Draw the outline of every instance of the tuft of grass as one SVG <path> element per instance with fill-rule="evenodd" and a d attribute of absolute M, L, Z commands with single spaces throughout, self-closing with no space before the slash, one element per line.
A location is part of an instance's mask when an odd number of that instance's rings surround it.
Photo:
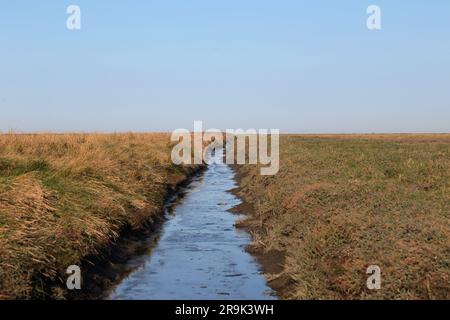
<path fill-rule="evenodd" d="M 86 256 L 94 255 L 117 238 L 121 230 L 126 227 L 138 228 L 161 213 L 164 198 L 170 188 L 185 179 L 192 168 L 172 165 L 170 159 L 171 144 L 169 134 L 146 134 L 129 133 L 125 134 L 8 134 L 0 135 L 0 299 L 55 298 L 51 293 L 60 291 L 47 288 L 47 284 L 62 286 L 66 268 L 70 265 L 77 264 Z"/>
<path fill-rule="evenodd" d="M 280 138 L 280 172 L 272 177 L 260 176 L 258 166 L 237 166 L 240 182 L 239 195 L 254 206 L 255 211 L 246 222 L 254 236 L 253 247 L 263 251 L 276 250 L 287 253 L 282 273 L 268 275 L 269 279 L 284 279 L 285 288 L 280 288 L 281 297 L 295 299 L 450 299 L 450 135 L 350 135 L 332 136 L 285 135 Z M 366 270 L 369 265 L 379 265 L 382 272 L 382 290 L 368 290 L 366 286 L 367 275 Z"/>

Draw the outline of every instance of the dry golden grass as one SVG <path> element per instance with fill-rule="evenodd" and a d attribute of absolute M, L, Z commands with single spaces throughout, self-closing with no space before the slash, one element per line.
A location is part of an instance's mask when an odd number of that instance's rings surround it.
<path fill-rule="evenodd" d="M 248 202 L 253 204 L 255 211 L 246 223 L 254 236 L 253 248 L 265 251 L 276 250 L 284 252 L 286 257 L 282 272 L 268 275 L 273 285 L 279 289 L 283 298 L 314 299 L 450 299 L 450 135 L 372 135 L 312 136 L 291 135 L 280 137 L 280 172 L 272 177 L 260 176 L 258 168 L 254 166 L 237 167 L 240 178 L 240 195 Z M 366 288 L 366 268 L 372 264 L 381 266 L 382 290 L 371 291 Z"/>
<path fill-rule="evenodd" d="M 94 254 L 114 240 L 124 226 L 140 227 L 143 222 L 160 215 L 164 197 L 168 193 L 168 188 L 185 179 L 191 168 L 172 166 L 170 159 L 171 146 L 168 134 L 130 134 L 0 134 L 0 298 L 7 299 L 15 298 L 48 297 L 47 280 L 63 282 L 61 277 L 69 265 L 76 264 L 85 256 Z"/>

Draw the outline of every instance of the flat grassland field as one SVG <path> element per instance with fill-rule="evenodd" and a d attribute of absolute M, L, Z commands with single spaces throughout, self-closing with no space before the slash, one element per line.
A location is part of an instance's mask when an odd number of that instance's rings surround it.
<path fill-rule="evenodd" d="M 280 172 L 274 176 L 261 176 L 257 165 L 235 166 L 240 187 L 237 193 L 248 203 L 248 218 L 240 223 L 250 231 L 254 241 L 249 249 L 260 255 L 270 285 L 277 290 L 281 298 L 326 298 L 348 299 L 411 298 L 425 299 L 450 298 L 450 135 L 285 135 L 280 138 Z M 194 168 L 190 166 L 174 166 L 170 160 L 171 144 L 168 134 L 10 134 L 0 135 L 0 299 L 40 297 L 64 298 L 64 273 L 68 265 L 76 264 L 86 256 L 94 255 L 117 238 L 124 227 L 140 228 L 146 221 L 159 218 L 167 190 L 187 178 Z M 366 288 L 367 267 L 373 264 L 381 267 L 382 285 L 380 290 L 371 291 Z M 277 259 L 272 261 L 263 255 L 268 253 Z M 279 264 L 275 269 L 268 264 Z"/>
<path fill-rule="evenodd" d="M 450 298 L 450 135 L 385 135 L 299 136 L 292 135 L 280 137 L 280 172 L 272 177 L 261 176 L 255 166 L 237 166 L 241 189 L 238 194 L 253 206 L 254 212 L 243 224 L 249 227 L 254 238 L 253 250 L 268 252 L 279 261 L 283 261 L 283 268 L 268 275 L 271 285 L 276 288 L 283 298 L 392 299 L 423 299 Z M 366 286 L 367 275 L 366 270 L 369 265 L 378 265 L 381 269 L 381 290 L 368 290 Z"/>

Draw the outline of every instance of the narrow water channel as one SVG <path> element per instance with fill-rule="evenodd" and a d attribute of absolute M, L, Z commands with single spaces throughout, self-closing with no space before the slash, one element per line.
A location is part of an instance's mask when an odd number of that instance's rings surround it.
<path fill-rule="evenodd" d="M 118 285 L 109 298 L 130 300 L 138 299 L 275 299 L 273 293 L 267 285 L 258 265 L 253 257 L 246 252 L 245 248 L 251 241 L 249 234 L 234 227 L 236 220 L 242 217 L 229 213 L 227 210 L 239 204 L 240 200 L 227 191 L 235 187 L 234 174 L 230 167 L 222 163 L 216 163 L 208 166 L 203 175 L 193 180 L 186 188 L 184 197 L 167 213 L 168 219 L 163 225 L 160 238 L 150 253 L 143 257 L 138 257 L 129 263 L 140 265 L 135 261 L 142 261 L 141 265 Z M 216 160 L 221 158 L 222 154 L 215 154 Z"/>

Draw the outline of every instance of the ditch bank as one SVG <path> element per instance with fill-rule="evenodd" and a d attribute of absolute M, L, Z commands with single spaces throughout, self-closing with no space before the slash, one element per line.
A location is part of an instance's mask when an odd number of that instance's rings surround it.
<path fill-rule="evenodd" d="M 240 199 L 241 203 L 229 210 L 232 214 L 245 214 L 245 219 L 240 220 L 235 227 L 245 230 L 252 235 L 252 242 L 246 247 L 246 251 L 252 255 L 261 266 L 269 287 L 273 290 L 280 299 L 289 299 L 290 293 L 295 286 L 295 282 L 284 270 L 286 259 L 286 251 L 274 248 L 265 242 L 264 236 L 264 219 L 258 215 L 253 205 L 247 201 L 246 194 L 250 191 L 244 188 L 243 179 L 245 175 L 242 166 L 236 165 L 231 165 L 235 175 L 235 180 L 238 186 L 228 191 Z"/>
<path fill-rule="evenodd" d="M 160 215 L 146 220 L 137 228 L 127 225 L 121 230 L 118 240 L 103 248 L 100 254 L 87 257 L 81 262 L 81 269 L 85 271 L 83 279 L 84 283 L 83 290 L 79 291 L 71 291 L 69 297 L 73 299 L 104 299 L 113 286 L 119 282 L 133 271 L 133 267 L 126 263 L 132 258 L 149 251 L 153 248 L 159 237 L 162 226 L 166 219 L 166 211 L 170 209 L 176 201 L 183 197 L 183 189 L 194 179 L 202 174 L 206 169 L 207 165 L 200 165 L 190 168 L 186 168 L 186 178 L 174 185 L 167 185 L 167 189 Z"/>
<path fill-rule="evenodd" d="M 202 174 L 208 166 L 205 165 L 196 165 L 198 166 L 182 168 L 185 173 L 185 178 L 179 182 L 174 184 L 167 183 L 163 204 L 159 215 L 152 215 L 145 219 L 138 225 L 125 224 L 120 230 L 116 239 L 110 242 L 105 246 L 98 249 L 96 253 L 82 258 L 78 265 L 80 267 L 82 276 L 82 284 L 80 290 L 68 290 L 65 283 L 66 278 L 70 275 L 62 276 L 55 281 L 50 281 L 36 275 L 36 281 L 40 283 L 40 290 L 36 290 L 33 294 L 32 299 L 48 299 L 91 300 L 104 299 L 113 286 L 119 282 L 134 270 L 126 263 L 134 257 L 149 251 L 154 245 L 158 239 L 162 225 L 166 219 L 165 213 L 174 203 L 183 197 L 183 190 L 191 181 Z M 63 269 L 60 275 L 64 275 Z M 130 212 L 127 214 L 134 214 Z"/>

